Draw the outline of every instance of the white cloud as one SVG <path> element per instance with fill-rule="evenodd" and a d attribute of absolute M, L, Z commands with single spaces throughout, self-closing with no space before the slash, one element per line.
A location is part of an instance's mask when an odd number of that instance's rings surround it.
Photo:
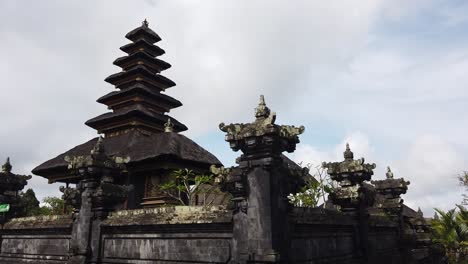
<path fill-rule="evenodd" d="M 349 142 L 355 158 L 364 157 L 367 163 L 376 163 L 377 167 L 374 171 L 373 180 L 385 178 L 385 167 L 390 166 L 396 178 L 402 177 L 406 180 L 411 182 L 407 194 L 402 195 L 406 204 L 415 209 L 421 207 L 426 216 L 432 216 L 433 212 L 433 208 L 439 208 L 445 210 L 455 207 L 455 204 L 460 203 L 462 190 L 457 182 L 456 176 L 464 170 L 463 165 L 467 163 L 455 149 L 455 148 L 438 136 L 432 135 L 423 135 L 417 138 L 407 149 L 403 149 L 398 158 L 387 160 L 380 155 L 376 155 L 373 145 L 370 142 L 368 136 L 361 132 L 355 132 L 345 137 L 345 139 L 335 146 L 327 149 L 319 149 L 307 144 L 298 145 L 296 152 L 290 155 L 294 161 L 305 164 L 310 163 L 314 165 L 318 165 L 325 161 L 342 161 L 345 143 Z"/>
<path fill-rule="evenodd" d="M 445 210 L 454 208 L 456 204 L 461 202 L 461 193 L 462 189 L 458 184 L 456 176 L 466 169 L 465 165 L 466 161 L 460 153 L 456 150 L 454 146 L 438 136 L 432 135 L 422 135 L 403 152 L 400 159 L 396 160 L 394 165 L 396 173 L 395 177 L 403 177 L 411 182 L 408 193 L 404 196 L 409 205 L 420 206 L 427 215 L 432 217 L 433 208 L 439 208 Z"/>
<path fill-rule="evenodd" d="M 11 155 L 17 172 L 26 174 L 36 165 L 96 135 L 95 131 L 83 125 L 85 121 L 106 111 L 105 107 L 94 100 L 114 89 L 102 79 L 119 70 L 111 61 L 124 54 L 117 48 L 129 42 L 124 37 L 125 33 L 137 26 L 143 18 L 148 18 L 150 25 L 164 40 L 158 44 L 167 51 L 163 58 L 174 66 L 165 74 L 178 84 L 166 93 L 184 102 L 184 106 L 171 112 L 172 116 L 187 124 L 190 130 L 186 134 L 192 137 L 203 136 L 216 130 L 219 122 L 247 122 L 253 120 L 253 109 L 257 104 L 258 94 L 265 94 L 268 105 L 277 112 L 281 123 L 290 124 L 303 123 L 309 132 L 319 125 L 341 135 L 347 134 L 343 141 L 320 149 L 300 144 L 294 156 L 305 161 L 341 160 L 345 142 L 349 141 L 356 157 L 364 156 L 368 162 L 377 162 L 376 176 L 381 177 L 390 152 L 403 158 L 414 150 L 404 148 L 412 143 L 418 150 L 417 137 L 425 134 L 436 135 L 441 144 L 437 147 L 446 146 L 444 167 L 463 165 L 456 158 L 468 153 L 466 137 L 468 133 L 466 104 L 467 92 L 468 45 L 462 41 L 451 41 L 453 36 L 446 36 L 446 42 L 437 45 L 445 36 L 427 39 L 424 35 L 399 36 L 393 32 L 389 35 L 378 25 L 401 25 L 430 11 L 455 22 L 447 22 L 446 26 L 459 23 L 460 14 L 440 7 L 441 1 L 391 1 L 352 0 L 339 2 L 311 1 L 250 1 L 243 3 L 236 1 L 147 1 L 137 4 L 124 1 L 101 1 L 88 6 L 77 2 L 0 2 L 0 89 L 1 99 L 0 160 Z M 48 186 L 36 178 L 30 183 L 43 196 L 56 191 L 57 186 Z M 408 165 L 395 161 L 402 168 L 401 175 L 415 175 Z M 428 184 L 445 185 L 434 178 L 422 185 L 434 191 Z M 432 27 L 432 19 L 420 23 L 425 27 Z M 407 159 L 420 162 L 415 154 Z M 457 50 L 446 43 L 457 43 Z M 423 203 L 432 204 L 428 197 Z"/>

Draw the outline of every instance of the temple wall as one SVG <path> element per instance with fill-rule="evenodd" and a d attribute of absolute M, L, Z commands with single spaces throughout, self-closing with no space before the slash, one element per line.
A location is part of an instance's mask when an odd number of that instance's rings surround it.
<path fill-rule="evenodd" d="M 101 255 L 102 263 L 155 263 L 155 261 L 164 261 L 164 263 L 185 263 L 189 262 L 202 263 L 226 263 L 230 257 L 232 234 L 231 212 L 220 206 L 202 207 L 193 207 L 178 206 L 174 207 L 165 207 L 114 212 L 102 225 Z"/>
<path fill-rule="evenodd" d="M 99 252 L 93 252 L 97 257 L 99 263 L 227 263 L 232 259 L 233 233 L 232 211 L 221 206 L 201 207 L 191 207 L 178 206 L 160 208 L 116 211 L 101 223 L 101 233 L 92 235 L 99 237 Z M 295 208 L 289 217 L 292 227 L 290 254 L 292 263 L 362 263 L 364 258 L 362 249 L 363 243 L 357 219 L 337 212 L 318 208 Z M 13 219 L 5 224 L 1 232 L 1 244 L 0 263 L 67 263 L 72 222 L 70 216 L 50 216 L 46 217 L 33 217 Z M 367 239 L 369 246 L 367 254 L 371 262 L 378 256 L 378 263 L 398 263 L 398 240 L 397 225 L 382 218 L 374 217 L 369 222 Z"/>
<path fill-rule="evenodd" d="M 70 216 L 41 216 L 39 217 L 29 217 L 13 219 L 4 225 L 1 231 L 0 263 L 66 263 L 68 257 L 69 243 L 71 235 L 71 230 L 72 220 Z"/>
<path fill-rule="evenodd" d="M 378 217 L 372 216 L 369 220 L 367 227 L 367 235 L 363 236 L 362 223 L 358 218 L 342 214 L 338 212 L 319 208 L 295 208 L 290 218 L 294 223 L 294 230 L 291 245 L 291 259 L 299 263 L 362 263 L 367 258 L 370 263 L 401 263 L 398 250 L 398 226 L 384 217 Z"/>

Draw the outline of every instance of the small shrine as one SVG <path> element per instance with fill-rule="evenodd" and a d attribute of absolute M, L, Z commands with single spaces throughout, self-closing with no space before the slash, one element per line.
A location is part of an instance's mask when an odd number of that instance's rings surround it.
<path fill-rule="evenodd" d="M 361 194 L 366 193 L 371 186 L 368 184 L 363 183 L 370 180 L 376 166 L 374 163 L 370 164 L 365 163 L 364 158 L 354 160 L 354 154 L 351 150 L 348 143 L 346 145 L 346 149 L 343 154 L 344 156 L 344 161 L 338 162 L 331 162 L 329 163 L 323 162 L 322 166 L 327 169 L 327 173 L 329 174 L 331 179 L 338 182 L 340 186 L 333 191 L 329 196 L 333 204 L 340 206 L 341 211 L 353 213 L 357 211 L 364 201 L 364 199 L 371 198 Z"/>
<path fill-rule="evenodd" d="M 187 168 L 197 173 L 208 173 L 211 165 L 221 165 L 220 161 L 213 155 L 191 140 L 179 133 L 188 129 L 185 125 L 167 114 L 172 109 L 182 106 L 181 102 L 164 93 L 176 84 L 160 73 L 172 66 L 158 57 L 166 52 L 154 43 L 162 41 L 158 34 L 149 28 L 149 23 L 145 20 L 142 25 L 129 32 L 125 37 L 132 42 L 119 48 L 128 55 L 116 59 L 113 64 L 121 67 L 122 71 L 107 77 L 105 81 L 115 86 L 115 91 L 101 97 L 96 101 L 107 106 L 112 111 L 88 120 L 86 124 L 104 136 L 102 143 L 109 156 L 129 157 L 129 161 L 126 167 L 127 173 L 114 179 L 117 184 L 134 185 L 134 190 L 129 192 L 125 207 L 129 208 L 150 207 L 176 202 L 159 189 L 160 185 L 170 180 L 174 170 Z M 51 182 L 77 183 L 81 180 L 81 176 L 70 172 L 65 156 L 80 156 L 87 155 L 99 140 L 95 138 L 43 163 L 34 169 L 32 173 L 46 178 Z"/>
<path fill-rule="evenodd" d="M 0 223 L 4 223 L 8 219 L 15 217 L 21 216 L 23 210 L 23 206 L 19 199 L 19 193 L 24 187 L 29 179 L 31 179 L 31 176 L 19 175 L 12 173 L 12 166 L 8 157 L 6 161 L 2 166 L 0 173 L 0 203 L 4 208 L 4 212 L 0 213 Z"/>
<path fill-rule="evenodd" d="M 389 167 L 387 167 L 386 178 L 385 180 L 379 180 L 371 181 L 374 185 L 378 195 L 377 195 L 375 207 L 382 210 L 387 214 L 393 216 L 397 216 L 401 215 L 403 208 L 403 203 L 404 201 L 401 197 L 402 194 L 405 194 L 408 189 L 409 181 L 406 181 L 402 178 L 395 179 L 393 173 Z"/>

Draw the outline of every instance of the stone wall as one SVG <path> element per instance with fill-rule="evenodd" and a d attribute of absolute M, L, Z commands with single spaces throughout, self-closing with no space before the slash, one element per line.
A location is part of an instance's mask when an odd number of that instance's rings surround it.
<path fill-rule="evenodd" d="M 102 263 L 154 263 L 159 261 L 170 263 L 184 263 L 188 262 L 203 263 L 226 263 L 230 258 L 230 253 L 232 234 L 231 212 L 222 206 L 202 207 L 195 207 L 177 206 L 175 207 L 164 207 L 160 208 L 120 211 L 113 213 L 102 225 L 102 248 L 101 253 Z"/>
<path fill-rule="evenodd" d="M 6 223 L 1 231 L 1 240 L 0 263 L 65 263 L 68 258 L 69 243 L 71 235 L 71 229 L 72 221 L 70 216 L 42 216 L 38 217 L 29 217 L 13 219 Z"/>
<path fill-rule="evenodd" d="M 233 251 L 233 232 L 232 211 L 222 206 L 196 207 L 175 206 L 149 209 L 127 210 L 113 212 L 101 225 L 101 232 L 98 236 L 100 241 L 99 252 L 92 252 L 97 258 L 98 263 L 232 263 Z M 378 263 L 399 263 L 397 225 L 383 217 L 373 216 L 369 222 L 369 235 L 365 238 L 361 237 L 357 219 L 339 212 L 320 208 L 293 208 L 290 217 L 292 235 L 289 255 L 292 263 L 363 263 L 368 257 L 369 263 L 374 263 L 374 259 L 378 258 Z M 1 244 L 0 263 L 68 263 L 69 245 L 72 221 L 70 216 L 49 216 L 47 217 L 33 217 L 13 219 L 5 224 L 1 232 Z M 363 239 L 368 239 L 369 248 L 366 255 Z"/>

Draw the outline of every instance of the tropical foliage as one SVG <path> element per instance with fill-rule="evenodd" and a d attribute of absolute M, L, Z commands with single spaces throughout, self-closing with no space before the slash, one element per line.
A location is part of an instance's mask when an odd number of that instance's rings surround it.
<path fill-rule="evenodd" d="M 314 167 L 314 172 L 310 179 L 307 180 L 308 184 L 301 189 L 299 193 L 289 195 L 288 198 L 291 203 L 298 207 L 317 207 L 321 199 L 324 204 L 326 201 L 326 195 L 332 192 L 332 181 L 329 176 L 326 172 L 321 166 L 316 166 L 318 167 Z M 307 166 L 309 173 L 312 167 L 309 163 Z"/>
<path fill-rule="evenodd" d="M 450 263 L 467 263 L 468 255 L 468 210 L 464 207 L 458 204 L 456 208 L 445 212 L 436 208 L 436 214 L 431 224 L 432 226 L 432 238 L 434 242 L 440 243 L 445 247 Z"/>
<path fill-rule="evenodd" d="M 180 169 L 173 172 L 172 175 L 174 179 L 164 184 L 160 187 L 163 192 L 169 196 L 175 199 L 184 205 L 193 205 L 193 200 L 197 194 L 202 194 L 206 189 L 201 186 L 212 183 L 213 175 L 197 175 L 194 171 L 187 169 Z"/>
<path fill-rule="evenodd" d="M 468 192 L 468 171 L 466 171 L 462 173 L 464 174 L 459 175 L 458 178 L 460 185 L 464 186 L 466 191 Z M 467 194 L 463 194 L 463 204 L 468 205 L 468 196 Z"/>
<path fill-rule="evenodd" d="M 20 202 L 24 209 L 21 215 L 24 216 L 52 215 L 67 214 L 71 212 L 71 208 L 67 208 L 64 212 L 64 200 L 58 197 L 45 197 L 42 201 L 42 206 L 36 196 L 34 191 L 31 188 L 20 194 Z"/>

